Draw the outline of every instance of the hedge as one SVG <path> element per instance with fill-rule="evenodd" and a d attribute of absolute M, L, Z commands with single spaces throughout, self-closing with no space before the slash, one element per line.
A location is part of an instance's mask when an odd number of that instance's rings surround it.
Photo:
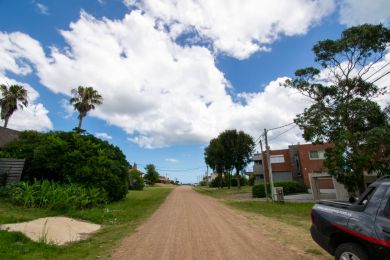
<path fill-rule="evenodd" d="M 19 134 L 18 140 L 12 142 L 2 149 L 1 155 L 16 158 L 26 158 L 21 180 L 32 183 L 35 179 L 41 181 L 46 180 L 56 182 L 62 184 L 79 184 L 89 188 L 99 188 L 103 189 L 107 192 L 109 201 L 121 200 L 128 192 L 128 169 L 129 165 L 126 160 L 125 156 L 119 148 L 89 134 L 82 134 L 74 132 L 54 132 L 42 133 L 34 131 L 24 131 Z"/>
<path fill-rule="evenodd" d="M 307 189 L 304 185 L 303 183 L 297 182 L 282 181 L 280 182 L 274 182 L 274 187 L 283 187 L 283 191 L 284 195 L 287 195 L 301 193 L 307 193 Z M 257 184 L 252 187 L 252 197 L 256 198 L 260 198 L 265 197 L 264 183 L 260 183 L 262 184 Z M 269 195 L 271 194 L 270 189 L 270 184 L 267 184 L 267 190 Z"/>

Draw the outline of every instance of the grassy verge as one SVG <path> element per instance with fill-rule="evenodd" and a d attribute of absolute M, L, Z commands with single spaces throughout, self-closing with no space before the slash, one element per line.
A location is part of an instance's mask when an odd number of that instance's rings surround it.
<path fill-rule="evenodd" d="M 251 193 L 251 186 L 244 186 L 240 188 L 242 189 L 237 189 L 237 187 L 232 187 L 229 189 L 225 187 L 222 189 L 214 188 L 212 188 L 197 186 L 193 188 L 193 189 L 198 192 L 206 195 L 221 199 L 227 199 L 232 196 L 239 194 L 247 193 Z"/>
<path fill-rule="evenodd" d="M 275 219 L 282 222 L 292 225 L 301 227 L 307 230 L 310 226 L 310 210 L 315 203 L 291 203 L 287 202 L 282 204 L 262 201 L 240 201 L 234 200 L 234 196 L 243 193 L 250 193 L 252 187 L 244 186 L 240 191 L 236 188 L 226 189 L 227 188 L 222 189 L 203 187 L 196 186 L 194 190 L 203 194 L 224 200 L 223 202 L 227 205 L 238 209 L 258 214 Z"/>
<path fill-rule="evenodd" d="M 310 228 L 310 210 L 315 203 L 276 203 L 261 201 L 224 201 L 227 205 L 246 211 L 255 213 L 263 215 L 294 226 L 301 227 L 307 230 Z"/>
<path fill-rule="evenodd" d="M 92 259 L 101 258 L 106 259 L 114 248 L 119 245 L 120 240 L 134 231 L 136 227 L 151 215 L 161 204 L 172 189 L 166 188 L 156 187 L 154 188 L 147 188 L 143 191 L 131 191 L 124 200 L 110 204 L 103 208 L 96 208 L 85 210 L 72 210 L 64 212 L 55 211 L 40 209 L 29 209 L 12 206 L 11 204 L 0 201 L 0 224 L 24 221 L 30 220 L 42 217 L 62 215 L 89 221 L 103 225 L 102 229 L 87 240 L 65 246 L 61 246 L 48 245 L 31 241 L 20 233 L 12 232 L 0 231 L 0 259 Z"/>

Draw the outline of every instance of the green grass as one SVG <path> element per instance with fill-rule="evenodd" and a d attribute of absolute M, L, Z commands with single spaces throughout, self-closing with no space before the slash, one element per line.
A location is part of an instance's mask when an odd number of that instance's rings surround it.
<path fill-rule="evenodd" d="M 231 187 L 229 190 L 226 186 L 222 189 L 214 188 L 203 187 L 201 186 L 197 186 L 193 188 L 193 189 L 198 192 L 203 194 L 217 198 L 223 199 L 227 199 L 232 196 L 238 194 L 247 193 L 251 193 L 252 187 L 250 186 L 244 186 L 240 188 L 242 189 L 237 189 L 237 187 Z"/>
<path fill-rule="evenodd" d="M 63 246 L 57 246 L 34 242 L 30 240 L 20 233 L 12 232 L 0 231 L 0 259 L 94 259 L 99 258 L 106 259 L 114 248 L 119 245 L 120 240 L 132 232 L 156 210 L 165 199 L 171 190 L 168 188 L 152 187 L 154 188 L 145 188 L 144 191 L 131 191 L 124 200 L 110 204 L 105 207 L 82 210 L 70 210 L 65 212 L 31 208 L 23 208 L 14 206 L 4 201 L 0 201 L 0 224 L 25 221 L 42 217 L 62 215 L 89 221 L 103 225 L 102 229 L 88 239 L 83 241 Z"/>
<path fill-rule="evenodd" d="M 248 186 L 244 186 L 241 190 L 239 190 L 233 186 L 230 190 L 226 188 L 222 189 L 203 187 L 198 186 L 193 189 L 200 193 L 220 199 L 224 199 L 224 203 L 229 206 L 242 210 L 258 214 L 275 219 L 282 222 L 292 225 L 301 227 L 307 230 L 310 226 L 310 210 L 315 203 L 297 203 L 287 202 L 282 204 L 262 201 L 242 201 L 234 200 L 234 195 L 242 193 L 250 193 L 252 187 Z"/>
<path fill-rule="evenodd" d="M 226 204 L 233 207 L 246 211 L 256 213 L 264 216 L 269 217 L 288 224 L 301 227 L 307 230 L 310 226 L 310 211 L 314 204 L 315 203 L 282 203 L 277 203 L 261 201 L 225 201 Z"/>

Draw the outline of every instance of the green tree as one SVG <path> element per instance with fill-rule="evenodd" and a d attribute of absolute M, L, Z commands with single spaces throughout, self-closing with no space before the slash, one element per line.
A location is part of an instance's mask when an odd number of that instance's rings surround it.
<path fill-rule="evenodd" d="M 103 103 L 103 99 L 101 95 L 95 90 L 91 87 L 86 87 L 80 86 L 76 89 L 72 89 L 71 93 L 73 96 L 70 100 L 70 102 L 79 113 L 78 120 L 79 118 L 79 123 L 77 129 L 79 132 L 81 129 L 83 119 L 87 114 L 89 111 L 95 109 L 96 104 L 97 105 L 101 105 Z"/>
<path fill-rule="evenodd" d="M 214 172 L 218 174 L 218 181 L 219 179 L 218 186 L 221 189 L 223 185 L 222 180 L 222 175 L 226 168 L 227 168 L 223 152 L 223 148 L 219 139 L 215 138 L 211 140 L 210 141 L 209 145 L 205 148 L 204 155 L 205 160 L 206 164 L 210 166 L 210 167 L 213 171 Z"/>
<path fill-rule="evenodd" d="M 219 174 L 220 188 L 222 185 L 222 173 L 225 173 L 225 179 L 229 188 L 231 184 L 230 172 L 234 169 L 236 170 L 237 187 L 240 188 L 240 173 L 250 161 L 250 158 L 255 145 L 252 137 L 242 131 L 232 130 L 227 130 L 219 134 L 217 138 L 211 140 L 209 146 L 205 150 L 205 162 L 215 171 Z"/>
<path fill-rule="evenodd" d="M 297 70 L 293 79 L 287 80 L 285 85 L 296 89 L 313 101 L 312 105 L 296 117 L 295 122 L 303 131 L 303 137 L 315 143 L 332 142 L 334 147 L 327 149 L 324 163 L 331 175 L 335 176 L 337 180 L 344 184 L 350 192 L 364 190 L 364 172 L 382 174 L 390 174 L 390 145 L 389 114 L 372 99 L 385 93 L 384 89 L 374 84 L 389 73 L 381 70 L 385 67 L 373 69 L 377 63 L 383 61 L 390 39 L 390 30 L 381 25 L 364 25 L 352 27 L 344 31 L 339 39 L 333 40 L 328 39 L 318 42 L 313 48 L 315 59 L 323 70 L 323 74 L 319 69 L 311 67 Z"/>
<path fill-rule="evenodd" d="M 134 168 L 129 170 L 129 189 L 132 190 L 143 190 L 144 186 L 144 181 L 142 177 L 142 173 L 136 169 L 135 170 Z"/>
<path fill-rule="evenodd" d="M 1 119 L 4 120 L 4 127 L 7 127 L 9 120 L 12 115 L 18 108 L 22 109 L 28 105 L 27 95 L 27 91 L 23 86 L 17 85 L 12 85 L 8 87 L 6 85 L 2 84 L 1 86 L 0 84 L 1 96 L 0 102 L 1 110 Z"/>
<path fill-rule="evenodd" d="M 155 165 L 151 164 L 147 164 L 145 168 L 146 172 L 144 178 L 149 184 L 153 186 L 159 179 L 159 174 L 156 170 L 156 169 Z"/>
<path fill-rule="evenodd" d="M 12 158 L 22 158 L 26 159 L 24 166 L 22 177 L 23 181 L 33 182 L 35 180 L 46 180 L 64 184 L 74 183 L 88 187 L 101 188 L 105 190 L 112 201 L 121 199 L 128 193 L 128 169 L 129 165 L 123 152 L 117 147 L 92 135 L 86 134 L 82 135 L 74 132 L 55 132 L 41 133 L 34 131 L 24 131 L 19 134 L 19 138 L 3 147 L 2 151 L 7 153 Z"/>

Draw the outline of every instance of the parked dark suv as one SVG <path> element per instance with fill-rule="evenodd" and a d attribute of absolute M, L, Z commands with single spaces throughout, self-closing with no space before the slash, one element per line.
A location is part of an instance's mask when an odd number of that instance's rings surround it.
<path fill-rule="evenodd" d="M 336 260 L 340 259 L 344 260 L 353 259 L 351 260 L 382 259 L 390 259 L 390 176 L 384 176 L 369 186 L 356 202 L 352 203 L 348 203 L 328 201 L 321 201 L 313 206 L 311 213 L 312 224 L 311 229 L 311 234 L 314 240 L 323 248 L 332 255 L 334 255 Z"/>

